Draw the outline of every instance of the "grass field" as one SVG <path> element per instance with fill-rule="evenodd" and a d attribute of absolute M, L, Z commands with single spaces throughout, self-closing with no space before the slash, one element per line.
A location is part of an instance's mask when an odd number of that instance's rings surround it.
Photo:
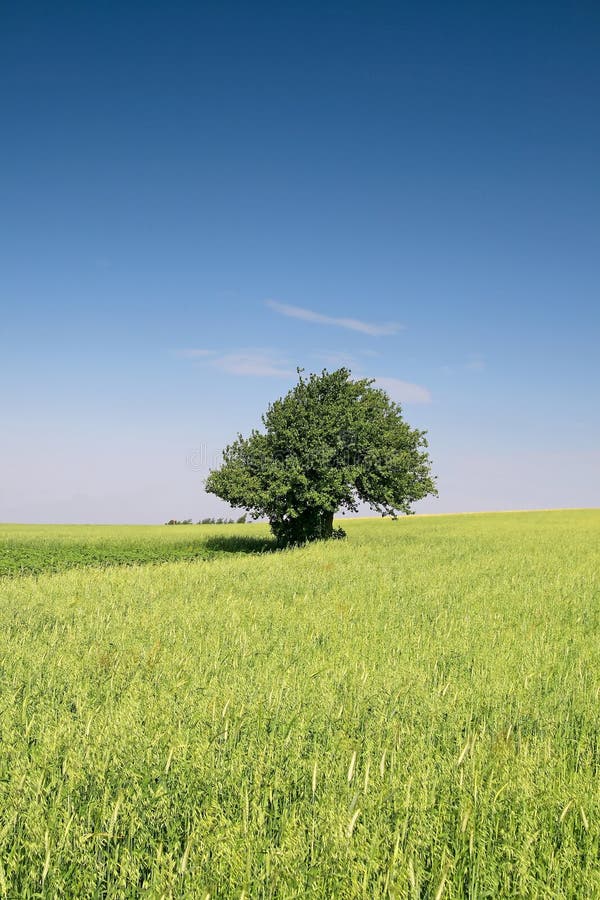
<path fill-rule="evenodd" d="M 264 529 L 257 535 L 256 529 L 236 529 L 234 534 L 230 528 L 166 526 L 94 526 L 0 525 L 0 577 L 65 571 L 72 568 L 118 565 L 136 565 L 172 561 L 206 559 L 223 552 L 230 552 L 235 549 L 259 551 L 270 548 L 272 542 Z"/>
<path fill-rule="evenodd" d="M 268 549 L 264 526 L 145 528 L 66 528 L 5 526 L 1 530 L 3 575 L 0 579 L 0 897 L 376 898 L 600 898 L 600 510 L 348 521 L 348 540 L 281 552 L 248 552 Z"/>

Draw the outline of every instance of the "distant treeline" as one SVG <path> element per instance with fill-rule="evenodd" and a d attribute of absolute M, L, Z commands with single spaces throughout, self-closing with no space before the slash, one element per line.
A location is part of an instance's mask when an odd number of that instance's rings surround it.
<path fill-rule="evenodd" d="M 202 525 L 245 524 L 247 520 L 247 514 L 243 514 L 238 519 L 226 518 L 217 518 L 209 517 L 199 520 L 195 524 Z M 178 519 L 172 519 L 165 523 L 167 525 L 190 525 L 194 524 L 192 519 L 176 520 Z"/>

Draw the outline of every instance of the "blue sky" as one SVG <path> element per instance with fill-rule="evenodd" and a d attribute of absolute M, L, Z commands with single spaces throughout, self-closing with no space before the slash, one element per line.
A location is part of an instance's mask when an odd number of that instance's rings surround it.
<path fill-rule="evenodd" d="M 226 513 L 227 507 L 201 491 L 207 464 L 236 433 L 257 425 L 267 403 L 290 388 L 297 364 L 312 372 L 346 363 L 358 375 L 374 376 L 399 400 L 410 423 L 427 429 L 441 496 L 416 505 L 420 512 L 600 505 L 599 339 L 600 335 L 600 9 L 596 3 L 442 4 L 106 4 L 14 4 L 0 13 L 0 305 L 1 432 L 0 521 L 149 522 Z"/>

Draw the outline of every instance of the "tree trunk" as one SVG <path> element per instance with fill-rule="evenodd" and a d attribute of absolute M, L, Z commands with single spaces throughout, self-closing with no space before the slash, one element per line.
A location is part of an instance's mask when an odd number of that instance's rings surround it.
<path fill-rule="evenodd" d="M 333 535 L 333 511 L 310 507 L 301 511 L 298 516 L 277 522 L 270 522 L 278 543 L 282 546 L 296 545 L 315 540 L 330 539 Z"/>
<path fill-rule="evenodd" d="M 329 511 L 323 510 L 321 520 L 322 538 L 327 539 L 332 537 L 333 531 L 333 523 L 334 515 L 333 511 Z"/>

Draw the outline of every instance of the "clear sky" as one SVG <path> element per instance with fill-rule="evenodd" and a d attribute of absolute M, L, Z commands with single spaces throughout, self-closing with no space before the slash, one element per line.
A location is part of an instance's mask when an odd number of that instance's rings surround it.
<path fill-rule="evenodd" d="M 4 4 L 0 16 L 0 366 L 1 372 L 0 521 L 150 522 L 227 513 L 227 507 L 201 490 L 207 465 L 229 439 L 257 424 L 266 405 L 291 387 L 297 364 L 312 372 L 346 363 L 354 373 L 381 379 L 412 424 L 427 429 L 441 498 L 416 505 L 419 512 L 600 505 L 600 361 L 600 7 L 597 2 L 441 3 L 24 3 Z"/>

